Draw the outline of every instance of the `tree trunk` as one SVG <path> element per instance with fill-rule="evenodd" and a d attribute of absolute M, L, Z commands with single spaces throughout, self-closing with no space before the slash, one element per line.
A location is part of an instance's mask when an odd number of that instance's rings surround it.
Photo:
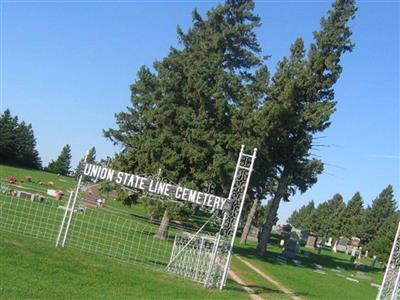
<path fill-rule="evenodd" d="M 246 244 L 248 235 L 254 218 L 259 204 L 259 199 L 256 197 L 255 197 L 251 208 L 247 216 L 247 219 L 241 236 L 240 243 L 241 244 Z"/>
<path fill-rule="evenodd" d="M 274 224 L 277 214 L 280 202 L 284 195 L 284 193 L 287 187 L 288 179 L 288 175 L 284 170 L 280 178 L 278 183 L 278 187 L 273 199 L 266 221 L 263 225 L 259 240 L 258 239 L 257 251 L 257 255 L 261 257 L 265 255 L 267 250 L 267 246 L 271 233 L 272 227 Z"/>
<path fill-rule="evenodd" d="M 165 240 L 166 239 L 168 234 L 169 218 L 168 209 L 165 209 L 161 223 L 159 228 L 155 236 L 163 240 Z"/>

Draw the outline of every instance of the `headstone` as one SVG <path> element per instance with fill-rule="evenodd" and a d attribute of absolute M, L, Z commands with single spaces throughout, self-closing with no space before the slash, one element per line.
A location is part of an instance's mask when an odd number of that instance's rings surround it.
<path fill-rule="evenodd" d="M 375 268 L 377 257 L 375 256 L 373 256 L 373 259 L 370 266 L 372 267 L 370 268 Z"/>
<path fill-rule="evenodd" d="M 374 287 L 379 289 L 380 287 L 380 285 L 375 283 L 370 283 L 370 286 Z"/>
<path fill-rule="evenodd" d="M 313 271 L 320 274 L 322 274 L 326 275 L 326 272 L 322 270 L 318 269 Z"/>
<path fill-rule="evenodd" d="M 275 234 L 280 235 L 280 225 L 273 225 L 271 231 L 271 233 Z"/>
<path fill-rule="evenodd" d="M 358 283 L 360 282 L 356 279 L 348 277 L 346 277 L 347 280 L 357 283 Z"/>
<path fill-rule="evenodd" d="M 351 256 L 354 257 L 356 256 L 356 252 L 357 248 L 356 247 L 352 247 Z"/>
<path fill-rule="evenodd" d="M 298 240 L 292 239 L 288 239 L 285 243 L 285 245 L 282 254 L 285 258 L 294 258 L 298 252 L 300 248 L 300 245 Z"/>
<path fill-rule="evenodd" d="M 292 230 L 289 234 L 289 239 L 294 239 L 292 240 L 300 241 L 300 237 L 301 233 L 300 230 Z"/>
<path fill-rule="evenodd" d="M 259 231 L 258 227 L 257 227 L 253 225 L 251 225 L 249 231 L 247 239 L 249 241 L 257 242 L 258 240 L 258 235 Z"/>
<path fill-rule="evenodd" d="M 300 243 L 303 245 L 305 245 L 307 241 L 308 237 L 310 233 L 310 231 L 308 230 L 301 230 L 300 239 Z"/>
<path fill-rule="evenodd" d="M 101 197 L 101 196 L 99 188 L 98 189 L 97 185 L 89 185 L 84 191 L 86 192 L 82 201 L 85 204 L 93 206 L 98 206 L 98 204 L 97 200 L 102 198 Z"/>
<path fill-rule="evenodd" d="M 55 197 L 56 195 L 56 190 L 52 189 L 48 189 L 47 191 L 47 195 L 49 195 Z"/>
<path fill-rule="evenodd" d="M 356 237 L 352 237 L 351 240 L 351 246 L 354 247 L 358 248 L 360 244 L 360 238 Z"/>
<path fill-rule="evenodd" d="M 300 267 L 304 267 L 303 263 L 299 260 L 293 259 L 292 258 L 293 263 L 297 266 Z"/>
<path fill-rule="evenodd" d="M 29 200 L 33 201 L 35 196 L 34 194 L 22 191 L 17 190 L 16 197 L 27 200 Z"/>
<path fill-rule="evenodd" d="M 341 238 L 340 236 L 338 243 L 336 247 L 336 251 L 339 252 L 346 252 L 347 248 L 347 247 L 349 240 L 348 238 L 342 236 Z"/>
<path fill-rule="evenodd" d="M 279 256 L 276 258 L 276 261 L 280 264 L 286 264 L 287 263 L 287 259 L 285 257 Z"/>
<path fill-rule="evenodd" d="M 337 252 L 337 245 L 338 241 L 336 240 L 332 249 L 333 252 Z"/>
<path fill-rule="evenodd" d="M 280 244 L 281 247 L 283 247 L 285 242 L 283 239 L 281 239 Z"/>
<path fill-rule="evenodd" d="M 366 250 L 364 257 L 366 257 L 367 259 L 368 255 L 368 250 Z"/>
<path fill-rule="evenodd" d="M 316 269 L 323 269 L 323 266 L 315 263 L 313 264 Z"/>
<path fill-rule="evenodd" d="M 307 248 L 314 248 L 312 249 L 316 248 L 317 240 L 318 236 L 316 234 L 310 233 L 308 237 L 307 242 L 305 246 Z"/>
<path fill-rule="evenodd" d="M 362 249 L 362 247 L 360 247 L 359 250 L 358 259 L 361 259 Z"/>
<path fill-rule="evenodd" d="M 328 242 L 324 244 L 327 246 L 330 247 L 332 246 L 332 237 L 329 237 Z"/>
<path fill-rule="evenodd" d="M 282 225 L 280 234 L 283 239 L 287 239 L 289 237 L 292 227 L 290 224 L 284 224 L 286 225 Z"/>
<path fill-rule="evenodd" d="M 322 244 L 318 245 L 318 247 L 317 254 L 320 255 L 321 253 L 322 248 Z"/>
<path fill-rule="evenodd" d="M 290 235 L 296 234 L 298 238 L 301 245 L 305 245 L 306 244 L 309 233 L 309 230 L 303 230 L 292 227 Z"/>
<path fill-rule="evenodd" d="M 372 280 L 372 277 L 365 275 L 365 273 L 361 271 L 357 271 L 355 277 L 359 279 L 368 280 Z"/>
<path fill-rule="evenodd" d="M 341 270 L 333 269 L 332 270 L 333 272 L 338 273 L 342 273 L 342 271 Z"/>

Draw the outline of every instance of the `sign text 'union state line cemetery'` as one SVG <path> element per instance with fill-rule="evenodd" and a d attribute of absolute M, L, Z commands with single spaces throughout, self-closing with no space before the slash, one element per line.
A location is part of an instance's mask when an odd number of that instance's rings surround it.
<path fill-rule="evenodd" d="M 137 175 L 115 170 L 106 167 L 85 163 L 83 170 L 83 175 L 96 179 L 104 180 L 117 183 L 128 187 L 172 198 L 183 201 L 191 202 L 200 205 L 206 206 L 214 209 L 225 210 L 229 210 L 230 207 L 228 199 L 210 194 L 171 184 L 160 180 L 143 177 Z"/>

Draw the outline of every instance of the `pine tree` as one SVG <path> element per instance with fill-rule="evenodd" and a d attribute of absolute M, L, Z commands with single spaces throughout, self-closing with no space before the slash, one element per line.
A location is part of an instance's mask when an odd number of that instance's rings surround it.
<path fill-rule="evenodd" d="M 15 160 L 15 155 L 17 150 L 15 140 L 15 136 L 14 134 L 18 127 L 18 118 L 11 116 L 10 110 L 6 109 L 0 118 L 0 159 L 2 163 L 13 163 Z"/>
<path fill-rule="evenodd" d="M 263 112 L 265 121 L 266 145 L 270 150 L 271 158 L 276 164 L 276 186 L 273 197 L 273 202 L 270 212 L 262 228 L 261 237 L 258 244 L 258 255 L 263 256 L 266 252 L 274 218 L 276 217 L 281 199 L 288 201 L 289 197 L 297 191 L 304 192 L 317 181 L 317 177 L 323 170 L 322 161 L 310 157 L 313 144 L 313 138 L 315 134 L 324 130 L 330 125 L 330 117 L 335 109 L 335 103 L 333 86 L 339 78 L 342 70 L 340 63 L 341 55 L 352 50 L 354 46 L 350 39 L 351 31 L 347 24 L 354 16 L 356 9 L 354 0 L 338 0 L 333 3 L 333 9 L 328 12 L 328 16 L 321 19 L 321 30 L 314 33 L 314 41 L 311 45 L 306 57 L 306 51 L 302 40 L 298 39 L 292 44 L 290 56 L 284 58 L 278 63 L 277 70 L 273 77 Z"/>
<path fill-rule="evenodd" d="M 253 14 L 254 3 L 250 1 L 236 1 L 232 0 L 220 5 L 208 12 L 207 19 L 203 19 L 195 9 L 193 13 L 193 24 L 186 34 L 178 26 L 178 34 L 183 50 L 172 48 L 167 57 L 160 61 L 154 63 L 154 73 L 144 66 L 139 71 L 137 80 L 131 87 L 131 105 L 126 112 L 122 112 L 116 115 L 118 128 L 105 131 L 105 136 L 123 146 L 123 150 L 116 158 L 117 163 L 126 170 L 154 174 L 161 167 L 165 176 L 171 180 L 192 188 L 205 187 L 208 182 L 215 182 L 217 194 L 228 194 L 238 150 L 242 142 L 251 147 L 257 145 L 257 130 L 255 112 L 264 95 L 268 73 L 259 55 L 260 49 L 253 30 L 260 25 L 260 19 Z M 161 226 L 160 236 L 164 237 L 170 215 L 166 209 Z"/>
<path fill-rule="evenodd" d="M 312 226 L 315 222 L 312 217 L 314 215 L 315 207 L 314 201 L 311 200 L 307 205 L 302 206 L 299 210 L 299 211 L 295 210 L 289 218 L 287 222 L 291 224 L 295 227 L 304 230 L 311 230 Z"/>
<path fill-rule="evenodd" d="M 41 169 L 41 160 L 36 149 L 36 141 L 31 124 L 27 124 L 24 122 L 19 123 L 17 117 L 12 117 L 10 111 L 7 109 L 0 118 L 0 162 L 3 163 L 14 164 L 23 167 Z"/>
<path fill-rule="evenodd" d="M 368 247 L 372 255 L 376 255 L 379 259 L 386 262 L 388 260 L 393 243 L 400 220 L 400 213 L 396 212 L 389 217 L 383 222 L 381 227 L 378 231 L 376 235 L 370 243 Z"/>
<path fill-rule="evenodd" d="M 379 195 L 373 202 L 371 207 L 368 207 L 366 214 L 366 221 L 364 224 L 362 242 L 367 245 L 374 239 L 386 220 L 390 217 L 395 213 L 397 209 L 397 205 L 393 193 L 393 187 L 389 184 Z"/>
<path fill-rule="evenodd" d="M 55 161 L 51 161 L 46 169 L 46 171 L 66 176 L 69 174 L 71 159 L 71 149 L 69 145 L 68 144 L 63 147 L 63 148 L 60 154 L 56 160 Z"/>
<path fill-rule="evenodd" d="M 356 236 L 360 238 L 362 237 L 362 232 L 363 222 L 365 221 L 365 217 L 362 198 L 359 192 L 356 192 L 347 204 L 345 209 L 340 217 L 341 221 L 342 219 L 341 235 L 351 238 L 352 236 Z"/>
<path fill-rule="evenodd" d="M 89 149 L 86 159 L 86 162 L 89 163 L 93 164 L 96 163 L 96 151 L 95 147 L 91 147 L 93 148 Z M 78 164 L 75 171 L 75 176 L 78 177 L 79 177 L 83 165 L 84 159 L 81 159 Z"/>

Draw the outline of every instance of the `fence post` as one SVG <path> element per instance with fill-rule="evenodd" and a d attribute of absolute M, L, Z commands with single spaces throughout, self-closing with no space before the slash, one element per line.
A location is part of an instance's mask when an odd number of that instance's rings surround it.
<path fill-rule="evenodd" d="M 242 197 L 239 210 L 237 214 L 233 231 L 228 252 L 228 255 L 225 264 L 223 273 L 220 284 L 220 290 L 222 290 L 225 285 L 227 278 L 229 270 L 234 242 L 239 224 L 241 215 L 243 208 L 246 195 L 248 187 L 250 181 L 251 173 L 252 173 L 255 159 L 256 158 L 257 148 L 254 148 L 253 154 L 251 157 L 251 162 L 249 167 L 247 176 L 243 191 L 242 192 Z M 241 158 L 243 153 L 243 145 L 241 151 L 238 161 L 237 169 L 235 172 L 234 180 L 231 187 L 230 198 L 231 198 L 236 179 L 238 169 L 241 168 L 240 163 Z"/>
<path fill-rule="evenodd" d="M 74 191 L 72 191 L 69 196 L 69 198 L 65 208 L 65 210 L 61 224 L 59 230 L 56 241 L 56 248 L 59 244 L 60 238 L 61 236 L 65 221 L 66 217 L 70 207 L 71 200 L 74 194 Z"/>
<path fill-rule="evenodd" d="M 61 246 L 64 247 L 66 239 L 67 239 L 69 229 L 76 202 L 79 192 L 81 183 L 83 178 L 83 174 L 81 172 L 81 176 L 80 174 L 77 185 L 75 190 L 73 199 L 71 207 L 67 209 L 71 212 L 70 213 L 68 217 L 68 220 L 66 228 L 64 232 L 64 236 L 62 241 Z M 85 155 L 84 160 L 83 162 L 86 163 L 89 152 L 88 150 Z"/>

